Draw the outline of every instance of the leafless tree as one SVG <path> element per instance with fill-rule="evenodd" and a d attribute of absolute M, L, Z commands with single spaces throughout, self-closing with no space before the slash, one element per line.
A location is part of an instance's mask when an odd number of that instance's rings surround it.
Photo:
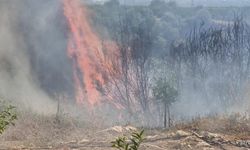
<path fill-rule="evenodd" d="M 249 45 L 249 28 L 241 16 L 236 16 L 233 21 L 229 22 L 227 26 L 219 25 L 211 27 L 207 29 L 203 29 L 203 24 L 199 28 L 195 27 L 190 33 L 184 42 L 180 44 L 172 46 L 169 57 L 173 58 L 177 58 L 177 62 L 181 60 L 185 66 L 186 72 L 185 76 L 190 76 L 192 80 L 193 84 L 193 89 L 197 91 L 201 92 L 208 97 L 208 95 L 214 95 L 214 93 L 217 93 L 218 99 L 225 104 L 231 105 L 233 103 L 238 103 L 243 97 L 243 89 L 244 85 L 248 79 L 249 75 L 250 56 Z M 205 84 L 210 76 L 213 76 L 215 81 L 212 86 L 213 87 L 209 87 Z M 212 88 L 213 93 L 209 93 L 208 88 Z M 212 98 L 208 98 L 208 102 L 209 100 Z"/>
<path fill-rule="evenodd" d="M 106 89 L 105 93 L 112 93 L 112 98 L 114 98 L 128 111 L 130 115 L 135 114 L 135 112 L 142 112 L 147 116 L 150 112 L 150 102 L 149 93 L 150 95 L 149 77 L 151 54 L 153 40 L 152 36 L 153 36 L 152 24 L 150 24 L 148 19 L 138 21 L 137 23 L 131 22 L 131 17 L 129 13 L 125 11 L 125 16 L 124 14 L 119 17 L 119 24 L 116 31 L 114 38 L 117 45 L 117 53 L 116 57 L 111 58 L 109 57 L 109 62 L 111 59 L 112 66 L 113 66 L 111 70 L 115 71 L 117 73 L 112 73 L 109 70 L 109 83 Z"/>

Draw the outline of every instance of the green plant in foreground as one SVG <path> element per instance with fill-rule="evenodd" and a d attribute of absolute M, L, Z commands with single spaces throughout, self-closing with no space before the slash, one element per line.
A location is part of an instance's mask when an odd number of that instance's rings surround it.
<path fill-rule="evenodd" d="M 121 137 L 119 137 L 114 141 L 111 142 L 113 148 L 115 148 L 119 150 L 138 150 L 141 144 L 144 140 L 144 130 L 143 130 L 140 132 L 136 131 L 132 132 L 131 137 L 129 138 L 125 136 Z"/>
<path fill-rule="evenodd" d="M 18 119 L 17 118 L 17 116 L 15 112 L 14 111 L 15 107 L 13 106 L 9 106 L 5 108 L 0 112 L 0 134 L 2 134 L 9 125 L 14 125 L 14 120 Z"/>

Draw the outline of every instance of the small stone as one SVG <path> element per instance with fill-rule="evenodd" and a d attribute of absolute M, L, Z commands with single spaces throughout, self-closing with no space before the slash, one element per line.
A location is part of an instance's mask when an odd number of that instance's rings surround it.
<path fill-rule="evenodd" d="M 155 136 L 147 136 L 146 139 L 154 139 L 158 137 L 158 135 L 153 135 Z"/>
<path fill-rule="evenodd" d="M 87 139 L 83 139 L 79 142 L 80 144 L 89 142 L 89 140 Z"/>
<path fill-rule="evenodd" d="M 190 136 L 191 134 L 182 130 L 179 130 L 177 131 L 175 136 L 178 138 Z"/>
<path fill-rule="evenodd" d="M 123 132 L 123 130 L 122 126 L 115 126 L 111 128 L 111 130 L 116 132 L 121 133 Z"/>
<path fill-rule="evenodd" d="M 125 129 L 127 131 L 137 131 L 137 128 L 136 128 L 132 126 L 126 126 Z"/>

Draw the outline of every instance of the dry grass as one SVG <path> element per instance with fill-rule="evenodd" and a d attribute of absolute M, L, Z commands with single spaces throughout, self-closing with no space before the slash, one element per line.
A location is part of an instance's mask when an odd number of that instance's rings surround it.
<path fill-rule="evenodd" d="M 185 123 L 181 123 L 177 124 L 174 128 L 179 129 L 186 130 L 205 131 L 224 134 L 231 135 L 237 138 L 244 139 L 250 139 L 250 120 L 248 117 L 240 115 L 241 114 L 234 114 L 232 115 L 216 115 L 204 117 L 198 117 L 189 122 Z"/>
<path fill-rule="evenodd" d="M 79 141 L 92 135 L 92 133 L 97 129 L 96 122 L 94 126 L 92 123 L 79 120 L 75 118 L 64 116 L 62 116 L 58 119 L 55 115 L 49 116 L 43 115 L 33 114 L 27 113 L 19 113 L 18 119 L 15 123 L 15 126 L 9 127 L 0 138 L 0 141 L 4 142 L 8 141 L 13 142 L 17 141 L 19 142 L 23 142 L 24 145 L 30 145 L 31 143 L 35 145 L 52 145 L 59 144 L 64 142 Z"/>
<path fill-rule="evenodd" d="M 100 118 L 92 116 L 89 121 L 68 115 L 62 115 L 58 118 L 54 115 L 47 116 L 45 115 L 39 115 L 32 113 L 27 112 L 23 112 L 18 114 L 18 119 L 15 126 L 8 128 L 0 138 L 0 147 L 8 142 L 12 145 L 23 145 L 28 147 L 32 147 L 32 145 L 39 146 L 54 146 L 59 145 L 62 143 L 73 142 L 78 143 L 82 141 L 87 140 L 94 142 L 104 142 L 109 144 L 114 138 L 126 132 L 117 132 L 113 127 L 109 128 L 109 127 L 103 125 L 104 118 Z M 228 135 L 233 138 L 245 140 L 250 140 L 250 118 L 237 114 L 233 115 L 215 115 L 204 117 L 198 117 L 188 122 L 180 123 L 170 129 L 165 130 L 159 129 L 146 129 L 146 134 L 150 136 L 156 135 L 165 137 L 167 133 L 173 132 L 178 130 L 182 130 L 186 131 L 193 130 L 198 132 L 201 131 L 207 131 L 212 133 L 216 133 L 224 135 Z M 81 111 L 79 114 L 83 114 Z"/>

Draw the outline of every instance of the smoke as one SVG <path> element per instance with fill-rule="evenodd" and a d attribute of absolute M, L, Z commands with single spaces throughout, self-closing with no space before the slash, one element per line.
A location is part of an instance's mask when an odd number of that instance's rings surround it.
<path fill-rule="evenodd" d="M 74 62 L 68 55 L 67 49 L 70 37 L 70 27 L 67 19 L 64 15 L 64 8 L 62 0 L 35 0 L 13 0 L 11 1 L 5 0 L 0 2 L 1 7 L 0 8 L 1 15 L 0 19 L 1 31 L 0 39 L 1 49 L 0 64 L 1 68 L 0 75 L 0 95 L 3 99 L 12 101 L 16 105 L 21 104 L 36 112 L 43 113 L 51 113 L 55 111 L 56 103 L 55 96 L 60 95 L 64 95 L 70 102 L 75 103 L 75 95 L 74 68 Z M 89 29 L 87 33 L 89 33 L 87 37 L 83 38 L 91 48 L 102 45 L 101 41 L 97 41 L 98 44 L 90 42 L 95 41 L 90 37 L 97 36 Z M 97 70 L 91 68 L 91 66 L 81 66 L 82 71 L 84 71 L 83 79 L 87 78 L 93 78 L 93 72 Z M 87 56 L 83 55 L 79 61 L 86 61 Z M 87 24 L 85 20 L 80 20 L 80 25 L 84 25 Z M 86 86 L 87 88 L 89 84 L 95 84 L 89 79 Z M 82 52 L 86 52 L 85 47 L 81 47 Z M 91 28 L 88 24 L 86 28 Z M 86 80 L 82 81 L 86 85 Z M 89 96 L 92 91 L 88 91 Z M 107 46 L 112 46 L 112 44 L 108 44 Z M 93 62 L 97 63 L 97 59 Z M 92 74 L 88 74 L 89 70 Z M 85 90 L 79 91 L 84 92 Z"/>
<path fill-rule="evenodd" d="M 74 73 L 82 73 L 79 79 L 89 79 L 88 81 L 90 88 L 87 89 L 89 98 L 97 92 L 96 88 L 103 86 L 101 74 L 99 73 L 104 71 L 90 64 L 84 65 L 83 61 L 88 61 L 95 62 L 102 60 L 98 57 L 92 56 L 88 56 L 84 52 L 92 48 L 97 49 L 96 46 L 103 44 L 101 39 L 86 39 L 91 36 L 82 37 L 82 31 L 86 30 L 86 24 L 83 28 L 86 18 L 82 17 L 83 13 L 79 15 L 81 19 L 79 24 L 72 23 L 79 26 L 69 26 L 69 20 L 75 17 L 68 14 L 68 21 L 63 12 L 64 7 L 61 0 L 2 0 L 0 3 L 0 78 L 0 95 L 3 99 L 13 101 L 16 106 L 20 104 L 38 113 L 52 113 L 56 110 L 56 106 L 54 98 L 55 94 L 64 94 L 74 102 L 73 98 L 75 93 L 74 78 Z M 180 100 L 175 103 L 173 107 L 173 113 L 182 116 L 192 117 L 198 114 L 208 114 L 214 112 L 218 113 L 222 112 L 222 106 L 218 102 L 218 95 L 219 90 L 215 89 L 217 81 L 228 83 L 231 79 L 217 80 L 218 70 L 207 69 L 209 77 L 204 80 L 204 88 L 192 88 L 192 81 L 198 78 L 192 78 L 183 73 L 185 81 L 183 84 Z M 74 50 L 72 57 L 76 54 L 80 56 L 76 65 L 67 55 L 68 39 L 76 37 L 73 36 L 79 36 L 80 39 L 85 41 L 85 45 L 78 44 L 78 47 L 74 47 L 75 43 L 73 43 L 72 49 L 76 48 L 81 49 L 84 54 L 80 55 Z M 105 116 L 104 113 L 110 113 L 112 119 L 115 115 L 115 109 L 111 109 L 109 105 L 96 108 L 97 113 Z M 201 15 L 197 16 L 196 20 L 198 18 L 206 20 L 211 20 L 210 16 L 206 11 Z M 88 32 L 85 31 L 85 35 L 98 36 L 91 30 Z M 86 85 L 86 81 L 81 81 L 82 87 L 80 93 L 82 93 Z M 69 28 L 74 28 L 76 32 L 70 36 L 68 33 L 73 31 Z M 105 67 L 109 66 L 104 63 L 99 62 Z M 240 109 L 231 108 L 244 111 L 239 105 Z M 95 78 L 97 83 L 93 82 L 93 78 Z M 75 68 L 71 66 L 79 65 Z M 94 91 L 94 94 L 90 92 L 88 91 Z M 89 57 L 89 61 L 85 59 Z M 95 95 L 91 100 L 95 99 Z M 83 101 L 82 96 L 80 100 Z M 88 47 L 86 50 L 86 44 Z"/>
<path fill-rule="evenodd" d="M 35 1 L 29 0 L 25 0 L 25 4 L 24 2 L 20 13 L 19 22 L 20 23 L 19 28 L 24 37 L 32 66 L 33 73 L 37 78 L 42 89 L 51 95 L 53 95 L 56 93 L 66 93 L 71 98 L 74 89 L 72 79 L 72 73 L 70 60 L 68 59 L 67 52 L 67 30 L 68 32 L 67 24 L 65 18 L 63 14 L 63 8 L 60 0 L 51 1 L 49 0 L 41 0 Z"/>
<path fill-rule="evenodd" d="M 63 21 L 60 17 L 60 5 L 59 1 L 43 0 L 21 0 L 4 0 L 0 2 L 0 68 L 0 96 L 5 100 L 12 100 L 16 105 L 21 104 L 34 111 L 40 113 L 51 113 L 55 110 L 55 103 L 52 99 L 53 94 L 62 92 L 63 91 L 70 91 L 67 93 L 72 93 L 71 77 L 71 68 L 66 55 L 66 37 L 64 32 L 66 31 Z"/>

